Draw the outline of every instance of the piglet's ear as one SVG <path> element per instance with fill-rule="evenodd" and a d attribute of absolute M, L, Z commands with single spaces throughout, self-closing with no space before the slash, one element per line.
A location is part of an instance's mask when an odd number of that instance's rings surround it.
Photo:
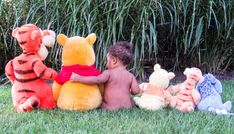
<path fill-rule="evenodd" d="M 41 34 L 40 31 L 36 30 L 34 30 L 31 34 L 31 39 L 34 40 Z"/>
<path fill-rule="evenodd" d="M 15 38 L 17 38 L 18 34 L 19 27 L 18 29 L 18 27 L 16 28 L 12 31 L 12 36 Z"/>

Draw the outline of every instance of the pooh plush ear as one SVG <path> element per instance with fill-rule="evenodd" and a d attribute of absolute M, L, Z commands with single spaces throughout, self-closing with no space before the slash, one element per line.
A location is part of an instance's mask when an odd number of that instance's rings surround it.
<path fill-rule="evenodd" d="M 95 43 L 96 39 L 96 34 L 92 33 L 93 34 L 89 34 L 86 38 L 86 39 L 90 45 L 93 45 Z"/>
<path fill-rule="evenodd" d="M 63 34 L 59 34 L 57 37 L 57 41 L 59 45 L 60 44 L 62 46 L 64 46 L 68 38 L 67 36 Z"/>
<path fill-rule="evenodd" d="M 12 31 L 12 36 L 15 38 L 17 38 L 18 34 L 19 27 L 18 29 L 18 27 L 16 28 Z"/>
<path fill-rule="evenodd" d="M 155 64 L 154 69 L 154 71 L 156 71 L 162 68 L 161 67 L 159 64 Z"/>
<path fill-rule="evenodd" d="M 168 75 L 168 77 L 170 80 L 174 78 L 175 76 L 176 75 L 172 72 L 169 72 Z"/>

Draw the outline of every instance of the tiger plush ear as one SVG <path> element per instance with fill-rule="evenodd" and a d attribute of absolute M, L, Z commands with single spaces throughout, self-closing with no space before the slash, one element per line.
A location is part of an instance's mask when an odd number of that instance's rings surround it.
<path fill-rule="evenodd" d="M 42 43 L 47 47 L 52 47 L 54 45 L 56 36 L 55 32 L 51 30 L 43 30 L 43 36 Z"/>
<path fill-rule="evenodd" d="M 93 34 L 89 34 L 86 38 L 86 39 L 90 45 L 93 45 L 95 43 L 96 39 L 96 34 L 92 33 Z"/>
<path fill-rule="evenodd" d="M 19 27 L 15 28 L 12 32 L 12 36 L 15 38 L 17 38 L 18 34 Z"/>
<path fill-rule="evenodd" d="M 57 41 L 59 45 L 64 46 L 68 38 L 67 36 L 63 34 L 59 34 L 57 37 Z"/>
<path fill-rule="evenodd" d="M 42 33 L 39 32 L 41 31 L 36 30 L 32 31 L 31 35 L 31 39 L 34 40 Z"/>

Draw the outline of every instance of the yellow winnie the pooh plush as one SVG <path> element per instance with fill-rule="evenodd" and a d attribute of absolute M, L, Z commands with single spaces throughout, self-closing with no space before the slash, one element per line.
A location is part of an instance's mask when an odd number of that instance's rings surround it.
<path fill-rule="evenodd" d="M 73 110 L 79 110 L 84 111 L 94 109 L 100 106 L 102 101 L 102 97 L 98 85 L 90 85 L 77 82 L 73 82 L 69 81 L 72 72 L 77 73 L 83 76 L 96 76 L 101 73 L 94 67 L 95 59 L 95 54 L 92 46 L 96 40 L 96 34 L 90 34 L 85 38 L 77 36 L 72 37 L 68 38 L 65 34 L 60 34 L 57 38 L 57 42 L 63 47 L 62 54 L 62 65 L 63 63 L 62 69 L 55 81 L 53 85 L 53 96 L 57 102 L 57 106 L 62 109 Z"/>

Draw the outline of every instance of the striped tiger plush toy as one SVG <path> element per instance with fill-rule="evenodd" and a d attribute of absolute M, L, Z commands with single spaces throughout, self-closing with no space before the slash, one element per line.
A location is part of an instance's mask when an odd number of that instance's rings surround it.
<path fill-rule="evenodd" d="M 44 60 L 48 53 L 42 54 L 42 52 L 47 52 L 47 49 L 44 47 L 50 45 L 55 41 L 46 39 L 50 35 L 48 30 L 42 32 L 36 25 L 30 24 L 26 24 L 22 26 L 13 30 L 12 36 L 16 38 L 20 46 L 23 50 L 23 53 L 7 63 L 5 70 L 6 75 L 11 82 L 13 86 L 12 87 L 12 96 L 13 104 L 16 108 L 18 112 L 33 111 L 31 110 L 39 108 L 44 109 L 53 109 L 56 105 L 56 101 L 53 99 L 51 87 L 43 79 L 54 80 L 58 73 L 52 69 L 47 67 L 43 64 L 42 60 Z M 56 40 L 55 39 L 55 35 L 51 35 L 52 39 Z"/>

